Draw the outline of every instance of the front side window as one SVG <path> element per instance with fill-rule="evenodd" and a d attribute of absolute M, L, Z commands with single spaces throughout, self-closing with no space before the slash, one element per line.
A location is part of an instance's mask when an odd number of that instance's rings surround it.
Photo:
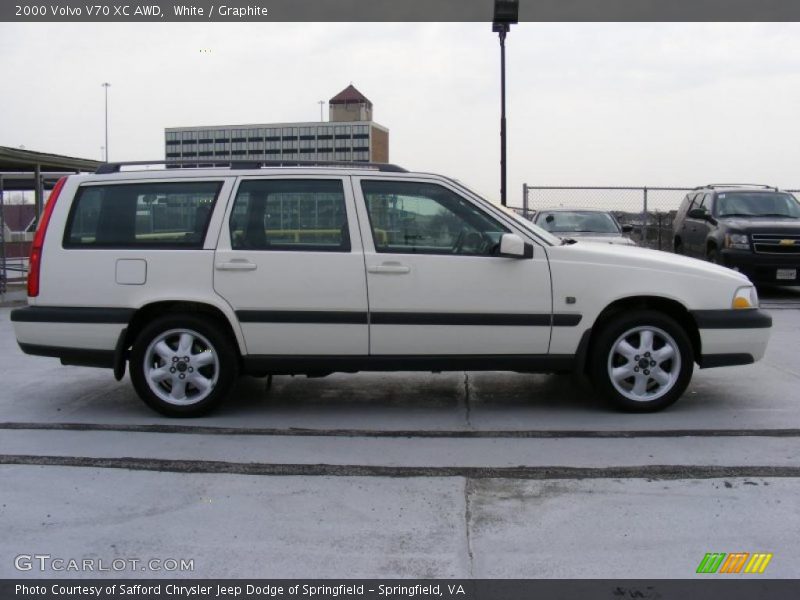
<path fill-rule="evenodd" d="M 362 181 L 362 188 L 370 221 L 376 252 L 396 253 L 447 254 L 481 256 L 496 255 L 501 237 L 508 229 L 457 194 L 439 185 L 428 183 L 379 181 Z"/>
<path fill-rule="evenodd" d="M 138 184 L 86 185 L 80 188 L 71 209 L 64 237 L 64 248 L 202 248 L 211 214 L 221 186 L 221 182 L 188 182 L 158 182 Z"/>
<path fill-rule="evenodd" d="M 243 181 L 240 185 L 235 200 L 229 224 L 232 248 L 236 250 L 281 250 L 350 252 L 350 242 L 342 180 L 296 180 L 264 179 Z"/>

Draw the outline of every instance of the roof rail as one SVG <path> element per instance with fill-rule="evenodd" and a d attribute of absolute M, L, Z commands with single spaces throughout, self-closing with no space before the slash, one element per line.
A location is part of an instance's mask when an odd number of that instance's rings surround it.
<path fill-rule="evenodd" d="M 693 188 L 696 189 L 713 189 L 727 187 L 747 187 L 764 189 L 768 189 L 777 191 L 779 189 L 775 186 L 772 186 L 760 184 L 742 183 L 713 183 Z"/>
<path fill-rule="evenodd" d="M 330 167 L 373 170 L 384 172 L 409 172 L 398 165 L 387 163 L 332 161 L 302 161 L 298 160 L 284 161 L 266 161 L 262 160 L 250 161 L 227 160 L 223 161 L 212 160 L 206 161 L 200 161 L 196 160 L 163 160 L 119 162 L 103 163 L 96 169 L 95 174 L 107 174 L 120 172 L 122 166 L 164 165 L 168 168 L 174 167 L 187 168 L 221 168 L 228 167 L 233 170 L 285 167 Z"/>

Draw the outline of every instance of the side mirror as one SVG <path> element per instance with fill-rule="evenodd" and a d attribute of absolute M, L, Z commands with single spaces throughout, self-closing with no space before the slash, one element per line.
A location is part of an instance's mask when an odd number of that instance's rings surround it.
<path fill-rule="evenodd" d="M 709 215 L 707 210 L 702 209 L 698 208 L 694 208 L 689 211 L 687 216 L 694 219 L 707 220 Z"/>
<path fill-rule="evenodd" d="M 533 258 L 533 246 L 525 241 L 518 235 L 511 233 L 506 233 L 501 236 L 499 248 L 499 256 L 511 258 Z"/>
<path fill-rule="evenodd" d="M 623 234 L 624 233 L 631 233 L 633 230 L 633 226 L 629 224 L 625 224 L 621 226 Z"/>

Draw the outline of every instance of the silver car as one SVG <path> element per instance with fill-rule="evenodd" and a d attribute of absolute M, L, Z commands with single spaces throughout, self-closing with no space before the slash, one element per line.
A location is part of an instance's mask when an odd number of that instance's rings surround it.
<path fill-rule="evenodd" d="M 562 238 L 569 238 L 595 242 L 635 246 L 636 244 L 627 234 L 632 233 L 632 225 L 621 225 L 612 213 L 603 210 L 591 209 L 551 208 L 538 211 L 532 219 L 535 224 Z"/>

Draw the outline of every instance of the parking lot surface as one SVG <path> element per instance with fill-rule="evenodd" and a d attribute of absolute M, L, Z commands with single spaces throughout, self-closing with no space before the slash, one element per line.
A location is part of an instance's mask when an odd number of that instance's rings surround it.
<path fill-rule="evenodd" d="M 41 571 L 17 571 L 13 559 L 20 554 L 46 553 L 61 558 L 194 559 L 194 571 L 44 572 L 46 576 L 205 577 L 416 577 L 691 578 L 706 552 L 772 552 L 766 577 L 798 577 L 800 471 L 800 373 L 795 350 L 800 334 L 800 295 L 787 289 L 761 294 L 775 325 L 765 360 L 748 367 L 697 370 L 684 398 L 665 412 L 646 415 L 619 414 L 604 407 L 587 384 L 574 376 L 479 373 L 336 375 L 321 379 L 276 377 L 269 388 L 265 379 L 242 378 L 231 400 L 211 417 L 175 421 L 153 414 L 136 397 L 127 378 L 117 383 L 109 371 L 61 366 L 57 360 L 25 356 L 17 349 L 6 307 L 0 309 L 0 518 L 5 534 L 0 540 L 0 577 L 41 577 Z"/>

